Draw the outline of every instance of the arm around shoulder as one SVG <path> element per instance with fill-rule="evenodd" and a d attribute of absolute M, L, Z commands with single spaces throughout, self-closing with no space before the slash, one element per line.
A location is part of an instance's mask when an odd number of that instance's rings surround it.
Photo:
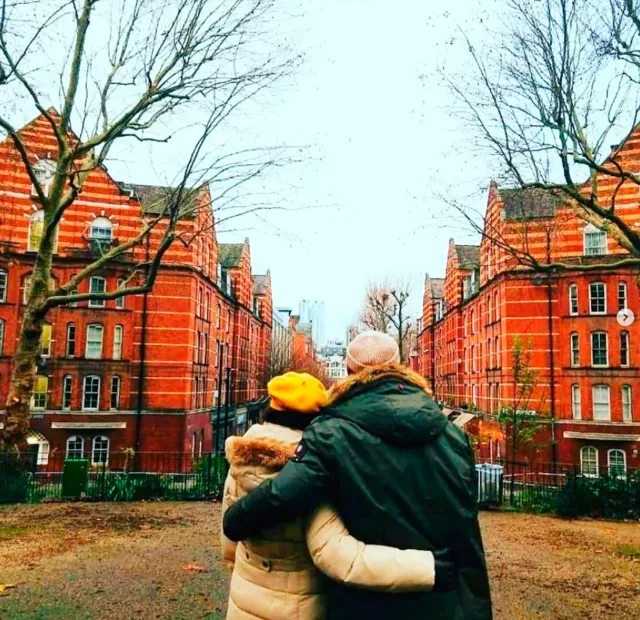
<path fill-rule="evenodd" d="M 386 546 L 365 544 L 351 536 L 336 511 L 330 505 L 322 505 L 308 518 L 306 534 L 309 551 L 316 567 L 333 580 L 360 588 L 399 593 L 403 592 L 430 591 L 435 584 L 435 564 L 434 555 L 430 551 L 404 550 Z"/>

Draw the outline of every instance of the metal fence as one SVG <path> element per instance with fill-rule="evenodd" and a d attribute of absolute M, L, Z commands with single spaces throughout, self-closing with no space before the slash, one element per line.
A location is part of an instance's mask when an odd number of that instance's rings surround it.
<path fill-rule="evenodd" d="M 556 464 L 532 464 L 517 462 L 503 461 L 496 463 L 483 463 L 478 466 L 478 496 L 481 507 L 505 506 L 526 512 L 543 513 L 553 513 L 568 517 L 585 516 L 610 519 L 640 519 L 640 470 L 629 470 L 617 468 L 609 468 L 592 475 L 585 474 L 579 466 Z"/>
<path fill-rule="evenodd" d="M 49 455 L 45 462 L 38 462 L 37 455 L 26 453 L 20 455 L 0 453 L 0 502 L 8 503 L 50 501 L 72 499 L 103 501 L 129 501 L 149 499 L 182 500 L 201 500 L 221 497 L 227 469 L 227 464 L 223 454 L 205 454 L 198 456 L 188 453 L 112 453 L 103 457 L 101 462 L 94 463 L 81 459 L 66 459 L 64 454 Z"/>

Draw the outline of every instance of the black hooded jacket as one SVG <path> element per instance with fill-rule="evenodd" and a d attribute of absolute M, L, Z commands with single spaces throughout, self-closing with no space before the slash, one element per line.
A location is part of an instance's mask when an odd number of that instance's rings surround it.
<path fill-rule="evenodd" d="M 359 590 L 335 583 L 329 585 L 329 618 L 341 620 L 372 619 L 484 620 L 492 617 L 489 584 L 477 514 L 477 482 L 471 449 L 464 433 L 449 422 L 426 392 L 422 378 L 396 365 L 358 374 L 340 385 L 335 392 L 330 407 L 307 428 L 295 456 L 275 479 L 268 481 L 229 509 L 224 518 L 224 533 L 232 540 L 246 539 L 277 523 L 299 517 L 326 501 L 333 502 L 352 535 L 366 543 L 427 550 L 449 549 L 458 571 L 455 591 L 444 593 L 392 594 Z"/>

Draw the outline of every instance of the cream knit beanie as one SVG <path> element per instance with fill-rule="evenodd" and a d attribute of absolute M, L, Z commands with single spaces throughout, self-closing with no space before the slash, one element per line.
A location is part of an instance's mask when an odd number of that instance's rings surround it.
<path fill-rule="evenodd" d="M 360 334 L 348 345 L 346 354 L 347 358 L 347 366 L 352 372 L 356 373 L 366 368 L 381 366 L 390 363 L 398 363 L 400 360 L 399 348 L 397 343 L 394 338 L 385 333 L 373 331 L 368 331 Z"/>

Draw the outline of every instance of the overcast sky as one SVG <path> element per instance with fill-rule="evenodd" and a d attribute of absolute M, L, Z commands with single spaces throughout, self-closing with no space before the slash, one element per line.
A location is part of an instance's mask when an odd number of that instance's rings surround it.
<path fill-rule="evenodd" d="M 421 305 L 423 275 L 443 276 L 449 237 L 468 243 L 472 238 L 446 219 L 446 211 L 433 196 L 454 184 L 462 171 L 470 171 L 478 183 L 491 172 L 462 149 L 464 126 L 451 114 L 452 98 L 435 72 L 438 64 L 456 68 L 461 47 L 449 44 L 458 24 L 470 25 L 468 10 L 472 3 L 458 2 L 457 12 L 443 14 L 442 3 L 429 0 L 305 0 L 299 20 L 305 32 L 304 43 L 306 59 L 297 76 L 295 86 L 282 94 L 280 109 L 271 114 L 264 132 L 272 132 L 288 143 L 314 145 L 322 161 L 312 161 L 296 170 L 302 190 L 296 194 L 301 203 L 336 206 L 268 217 L 280 231 L 250 231 L 253 264 L 256 271 L 271 269 L 275 304 L 295 308 L 301 298 L 323 299 L 326 307 L 326 336 L 342 337 L 348 324 L 356 318 L 368 280 L 386 275 L 412 279 L 415 310 Z"/>
<path fill-rule="evenodd" d="M 466 145 L 473 134 L 452 111 L 455 102 L 435 70 L 441 65 L 452 75 L 468 63 L 457 27 L 461 26 L 479 40 L 493 17 L 500 18 L 500 0 L 459 0 L 448 7 L 435 0 L 279 0 L 275 5 L 289 16 L 274 20 L 280 35 L 293 42 L 306 59 L 297 72 L 257 106 L 246 108 L 214 146 L 308 145 L 304 163 L 281 173 L 274 187 L 290 187 L 282 196 L 292 208 L 312 205 L 314 209 L 265 213 L 263 222 L 253 220 L 240 224 L 249 230 L 218 235 L 221 241 L 230 242 L 250 237 L 254 272 L 271 271 L 275 305 L 297 309 L 301 298 L 324 300 L 326 309 L 325 336 L 343 338 L 348 325 L 356 319 L 368 281 L 385 277 L 411 279 L 414 315 L 420 307 L 425 272 L 435 277 L 444 275 L 448 240 L 453 235 L 459 243 L 469 243 L 473 237 L 456 227 L 451 215 L 434 196 L 450 189 L 459 197 L 490 182 L 491 164 L 472 155 Z M 139 146 L 133 140 L 122 144 L 107 165 L 118 180 L 142 183 L 165 182 L 176 170 L 172 159 L 182 157 L 179 136 L 168 145 Z M 100 49 L 102 28 L 94 31 L 95 48 Z M 485 196 L 477 194 L 475 207 L 482 206 Z M 24 120 L 34 117 L 33 109 L 24 112 Z"/>

